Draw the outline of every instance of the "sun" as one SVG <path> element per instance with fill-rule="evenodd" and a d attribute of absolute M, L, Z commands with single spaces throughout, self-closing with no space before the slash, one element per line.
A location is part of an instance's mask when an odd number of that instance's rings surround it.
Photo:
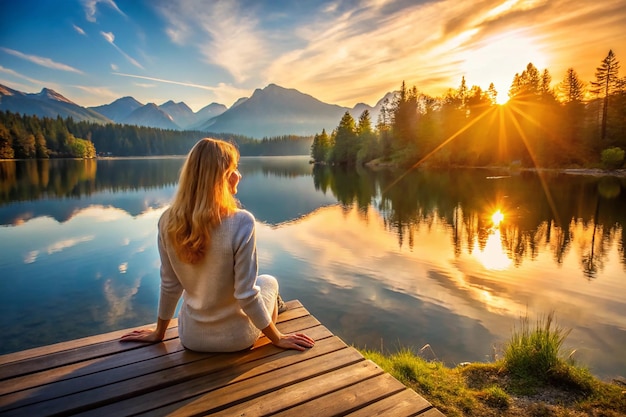
<path fill-rule="evenodd" d="M 462 52 L 460 58 L 462 62 L 461 69 L 469 85 L 479 85 L 484 91 L 488 88 L 490 83 L 493 83 L 498 94 L 496 100 L 499 105 L 508 102 L 508 92 L 515 74 L 523 72 L 530 62 L 541 71 L 546 67 L 546 55 L 529 34 L 519 31 L 511 31 L 487 38 L 472 49 L 467 49 Z"/>
<path fill-rule="evenodd" d="M 500 211 L 502 210 L 498 210 L 492 214 L 491 218 L 494 227 L 498 227 L 500 224 L 504 219 L 504 214 Z"/>

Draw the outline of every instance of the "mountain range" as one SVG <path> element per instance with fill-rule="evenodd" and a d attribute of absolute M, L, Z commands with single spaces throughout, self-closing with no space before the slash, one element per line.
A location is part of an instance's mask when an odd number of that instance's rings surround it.
<path fill-rule="evenodd" d="M 53 90 L 45 88 L 39 93 L 25 93 L 0 85 L 0 110 L 43 117 L 71 117 L 77 121 L 88 121 L 98 123 L 116 123 L 176 130 L 195 130 L 218 133 L 232 133 L 257 138 L 287 135 L 312 135 L 325 129 L 329 132 L 335 128 L 346 111 L 350 112 L 356 120 L 365 109 L 369 111 L 372 123 L 375 124 L 384 99 L 393 100 L 393 93 L 388 93 L 373 107 L 361 102 L 352 108 L 325 103 L 307 94 L 302 93 L 297 90 L 284 88 L 272 83 L 262 89 L 256 89 L 250 97 L 239 98 L 229 109 L 224 104 L 212 103 L 194 113 L 184 102 L 177 103 L 171 100 L 159 105 L 152 103 L 143 104 L 132 97 L 122 97 L 109 104 L 92 107 L 83 107 L 71 101 Z"/>

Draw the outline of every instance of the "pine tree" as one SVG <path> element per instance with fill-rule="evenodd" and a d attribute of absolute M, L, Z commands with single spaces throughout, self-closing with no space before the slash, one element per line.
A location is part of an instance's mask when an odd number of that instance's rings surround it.
<path fill-rule="evenodd" d="M 359 118 L 357 126 L 356 125 L 357 140 L 359 144 L 359 150 L 357 154 L 356 162 L 360 164 L 371 161 L 379 155 L 378 142 L 377 136 L 372 127 L 370 115 L 369 111 L 367 109 L 362 112 Z"/>
<path fill-rule="evenodd" d="M 491 82 L 488 88 L 487 93 L 488 98 L 492 105 L 498 104 L 497 103 L 497 99 L 498 93 L 493 82 Z"/>
<path fill-rule="evenodd" d="M 509 97 L 512 99 L 522 99 L 526 100 L 538 98 L 541 94 L 542 90 L 542 77 L 538 69 L 531 63 L 529 63 L 521 75 L 516 73 L 509 91 Z"/>
<path fill-rule="evenodd" d="M 311 153 L 312 159 L 316 162 L 323 162 L 327 159 L 329 152 L 330 144 L 330 140 L 324 128 L 321 134 L 315 134 L 313 142 L 311 146 Z"/>
<path fill-rule="evenodd" d="M 579 78 L 576 72 L 573 68 L 569 68 L 566 73 L 565 77 L 558 86 L 557 89 L 561 98 L 564 103 L 581 102 L 584 100 L 585 94 L 585 83 L 581 80 Z"/>
<path fill-rule="evenodd" d="M 347 164 L 351 165 L 355 164 L 358 150 L 356 127 L 354 119 L 347 110 L 339 123 L 339 124 L 336 130 L 334 150 L 333 155 L 334 162 L 340 164 Z"/>
<path fill-rule="evenodd" d="M 604 58 L 600 67 L 597 67 L 595 75 L 596 77 L 596 82 L 591 82 L 592 88 L 591 92 L 603 98 L 601 126 L 601 140 L 606 140 L 607 132 L 607 124 L 609 104 L 609 98 L 612 92 L 617 89 L 619 77 L 618 75 L 620 66 L 612 50 L 609 50 L 607 57 Z"/>

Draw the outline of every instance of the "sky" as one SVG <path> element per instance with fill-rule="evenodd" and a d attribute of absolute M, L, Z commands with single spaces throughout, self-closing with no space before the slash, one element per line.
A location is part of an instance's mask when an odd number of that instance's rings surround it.
<path fill-rule="evenodd" d="M 440 96 L 451 88 L 458 88 L 464 76 L 468 86 L 476 85 L 486 90 L 493 81 L 501 103 L 506 100 L 513 77 L 531 63 L 541 71 L 548 69 L 556 86 L 571 67 L 584 82 L 595 81 L 595 71 L 611 48 L 623 65 L 619 75 L 626 76 L 626 0 L 350 0 L 346 1 L 280 0 L 0 0 L 0 84 L 28 93 L 35 93 L 47 86 L 83 107 L 107 104 L 128 95 L 143 103 L 185 102 L 194 112 L 213 102 L 229 105 L 272 83 L 301 91 L 327 103 L 351 107 L 360 102 L 372 105 L 403 82 L 425 94 Z"/>

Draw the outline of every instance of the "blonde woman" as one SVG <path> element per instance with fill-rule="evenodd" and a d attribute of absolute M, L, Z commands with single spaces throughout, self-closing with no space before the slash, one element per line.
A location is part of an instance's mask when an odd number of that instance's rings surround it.
<path fill-rule="evenodd" d="M 182 294 L 183 300 L 179 314 L 179 334 L 181 342 L 188 349 L 206 352 L 228 352 L 241 350 L 251 347 L 262 331 L 275 346 L 287 349 L 306 350 L 314 345 L 314 340 L 302 333 L 283 334 L 275 326 L 278 313 L 278 282 L 270 275 L 258 275 L 254 217 L 251 213 L 239 208 L 235 196 L 241 176 L 238 170 L 239 154 L 235 146 L 227 142 L 206 138 L 199 141 L 190 152 L 182 168 L 177 192 L 170 208 L 163 213 L 158 224 L 158 245 L 161 261 L 161 287 L 156 330 L 136 330 L 121 337 L 122 341 L 158 342 L 162 340 Z"/>

